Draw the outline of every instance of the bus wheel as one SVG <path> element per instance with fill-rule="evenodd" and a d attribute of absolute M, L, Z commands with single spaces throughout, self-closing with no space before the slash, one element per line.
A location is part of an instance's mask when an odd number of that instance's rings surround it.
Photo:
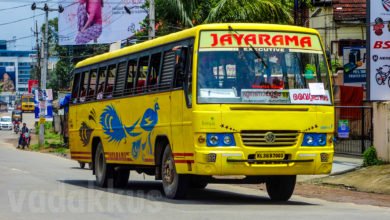
<path fill-rule="evenodd" d="M 130 174 L 130 171 L 128 170 L 115 170 L 114 173 L 114 187 L 117 188 L 123 188 L 127 186 Z"/>
<path fill-rule="evenodd" d="M 165 149 L 163 155 L 161 169 L 163 189 L 165 194 L 167 198 L 174 199 L 180 199 L 185 197 L 188 186 L 188 176 L 179 174 L 178 175 L 176 171 L 174 159 L 169 144 L 168 144 Z"/>
<path fill-rule="evenodd" d="M 271 200 L 276 201 L 285 201 L 289 200 L 293 193 L 295 187 L 296 181 L 296 177 L 295 175 L 293 176 L 271 176 L 267 179 L 266 183 L 266 187 L 268 195 L 270 196 Z"/>
<path fill-rule="evenodd" d="M 83 162 L 79 162 L 79 165 L 81 169 L 84 169 L 85 167 L 85 163 Z"/>
<path fill-rule="evenodd" d="M 100 142 L 97 147 L 97 149 L 95 155 L 95 166 L 96 184 L 100 187 L 107 187 L 109 179 L 110 180 L 112 180 L 113 176 L 113 170 L 112 166 L 106 163 L 105 155 L 103 149 L 102 143 Z"/>

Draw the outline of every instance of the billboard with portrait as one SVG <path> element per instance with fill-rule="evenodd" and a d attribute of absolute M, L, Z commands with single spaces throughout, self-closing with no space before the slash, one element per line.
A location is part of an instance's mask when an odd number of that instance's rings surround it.
<path fill-rule="evenodd" d="M 16 80 L 15 74 L 15 70 L 13 66 L 9 66 L 11 67 L 0 67 L 0 93 L 5 94 L 11 94 L 15 92 L 16 91 L 15 78 Z"/>
<path fill-rule="evenodd" d="M 390 0 L 380 0 L 378 1 L 367 1 L 368 7 L 367 6 L 369 28 L 368 33 L 369 45 L 368 49 L 369 55 L 368 63 L 369 61 L 368 69 L 370 74 L 369 81 L 369 99 L 372 101 L 386 101 L 390 100 L 390 23 L 389 25 L 390 17 Z"/>
<path fill-rule="evenodd" d="M 59 14 L 59 45 L 66 45 L 100 44 L 111 43 L 133 36 L 136 32 L 140 30 L 140 23 L 147 17 L 147 10 L 141 7 L 145 4 L 145 0 L 75 0 L 69 4 L 67 1 L 63 12 Z M 127 13 L 124 7 L 127 7 L 128 11 Z"/>

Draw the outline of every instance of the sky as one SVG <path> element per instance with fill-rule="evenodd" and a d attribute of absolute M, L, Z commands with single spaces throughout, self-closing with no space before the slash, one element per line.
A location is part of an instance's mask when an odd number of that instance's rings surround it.
<path fill-rule="evenodd" d="M 46 0 L 48 1 L 40 0 L 36 1 L 30 0 L 0 0 L 0 40 L 5 40 L 10 41 L 14 38 L 16 39 L 15 43 L 11 45 L 7 45 L 9 50 L 31 50 L 34 46 L 35 48 L 36 40 L 33 32 L 35 28 L 35 21 L 39 22 L 38 23 L 38 30 L 44 22 L 44 11 L 40 10 L 31 11 L 31 6 L 33 2 L 37 2 L 37 7 L 43 7 L 46 1 L 50 8 L 58 8 L 58 4 L 57 0 Z M 58 12 L 49 12 L 49 19 L 51 19 L 58 16 Z M 66 3 L 73 0 L 60 1 Z"/>

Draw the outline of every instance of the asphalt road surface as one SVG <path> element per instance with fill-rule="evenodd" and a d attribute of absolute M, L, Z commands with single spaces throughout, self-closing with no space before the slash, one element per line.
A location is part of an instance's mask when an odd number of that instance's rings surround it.
<path fill-rule="evenodd" d="M 289 202 L 281 203 L 271 202 L 264 191 L 231 185 L 210 185 L 204 190 L 194 190 L 190 192 L 186 200 L 171 200 L 164 198 L 160 181 L 153 181 L 151 177 L 137 174 L 132 172 L 126 189 L 104 189 L 94 186 L 94 177 L 89 169 L 80 169 L 77 162 L 64 158 L 48 154 L 17 150 L 7 142 L 17 136 L 10 131 L 0 131 L 0 220 L 7 219 L 107 219 L 184 219 L 225 219 L 301 219 L 344 219 L 364 220 L 371 219 L 390 219 L 390 208 L 330 202 L 318 199 L 311 199 L 298 196 L 293 196 Z"/>

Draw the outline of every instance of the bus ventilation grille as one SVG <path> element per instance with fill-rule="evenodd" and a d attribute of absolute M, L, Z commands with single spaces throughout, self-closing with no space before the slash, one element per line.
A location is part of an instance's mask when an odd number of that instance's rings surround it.
<path fill-rule="evenodd" d="M 284 147 L 295 146 L 297 142 L 299 133 L 297 132 L 299 131 L 279 131 L 259 130 L 255 131 L 251 130 L 252 131 L 242 131 L 241 133 L 241 137 L 243 142 L 245 146 L 258 147 Z"/>

